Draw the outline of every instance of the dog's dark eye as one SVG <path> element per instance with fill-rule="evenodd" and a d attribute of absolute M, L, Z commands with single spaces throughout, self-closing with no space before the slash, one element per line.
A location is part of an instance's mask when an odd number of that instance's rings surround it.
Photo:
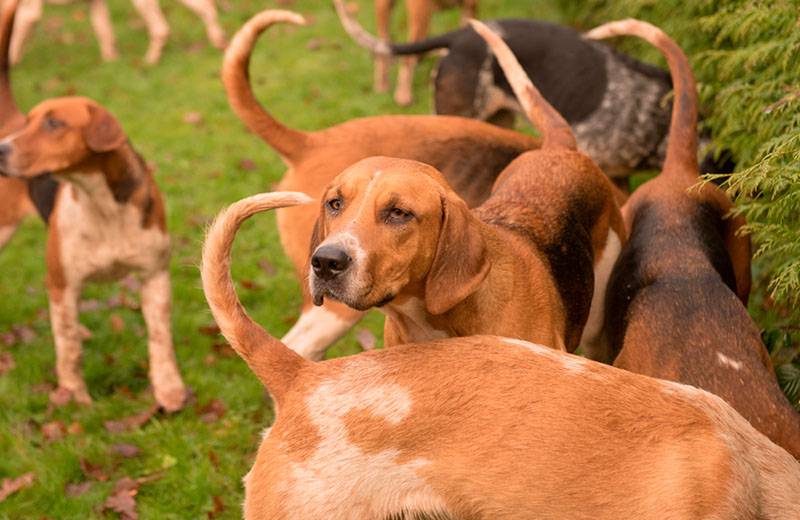
<path fill-rule="evenodd" d="M 339 198 L 335 198 L 326 202 L 326 206 L 331 212 L 335 213 L 339 212 L 342 208 L 343 204 L 342 200 Z"/>
<path fill-rule="evenodd" d="M 57 119 L 50 117 L 44 118 L 43 125 L 44 129 L 48 131 L 54 131 L 63 127 L 67 125 L 64 122 Z"/>
<path fill-rule="evenodd" d="M 407 222 L 413 218 L 413 214 L 410 212 L 397 207 L 393 207 L 388 210 L 386 214 L 386 219 L 387 223 L 396 224 L 402 224 Z"/>

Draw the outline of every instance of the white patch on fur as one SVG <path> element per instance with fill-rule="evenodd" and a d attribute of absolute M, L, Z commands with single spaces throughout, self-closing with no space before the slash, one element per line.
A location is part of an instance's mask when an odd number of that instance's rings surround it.
<path fill-rule="evenodd" d="M 729 367 L 737 371 L 741 370 L 743 365 L 741 361 L 737 361 L 733 359 L 726 356 L 720 352 L 717 352 L 717 359 L 719 363 L 723 366 Z"/>
<path fill-rule="evenodd" d="M 529 351 L 542 356 L 548 357 L 560 363 L 567 371 L 574 372 L 584 372 L 589 366 L 590 361 L 584 359 L 578 356 L 566 354 L 545 346 L 518 339 L 510 338 L 501 338 L 504 342 L 524 348 Z"/>
<path fill-rule="evenodd" d="M 311 421 L 319 433 L 320 440 L 313 455 L 303 462 L 294 464 L 291 469 L 291 481 L 287 482 L 288 508 L 297 518 L 385 518 L 403 511 L 441 512 L 445 510 L 443 501 L 417 471 L 430 465 L 431 461 L 421 458 L 399 462 L 400 451 L 390 447 L 375 453 L 367 453 L 351 442 L 351 434 L 344 422 L 344 417 L 354 411 L 364 411 L 387 423 L 387 440 L 391 439 L 390 431 L 411 414 L 413 405 L 410 392 L 400 385 L 386 382 L 379 365 L 372 360 L 360 360 L 350 363 L 350 367 L 337 379 L 323 382 L 305 398 Z"/>
<path fill-rule="evenodd" d="M 298 320 L 281 340 L 285 344 L 304 358 L 316 361 L 322 359 L 327 348 L 348 331 L 358 320 L 346 320 L 325 307 L 319 307 L 315 306 L 303 312 Z"/>
<path fill-rule="evenodd" d="M 594 290 L 589 315 L 580 340 L 580 346 L 589 357 L 595 359 L 605 356 L 605 352 L 599 352 L 602 348 L 596 344 L 602 332 L 605 318 L 605 301 L 608 282 L 615 263 L 621 251 L 621 241 L 613 230 L 609 229 L 607 239 L 602 253 L 594 268 Z"/>

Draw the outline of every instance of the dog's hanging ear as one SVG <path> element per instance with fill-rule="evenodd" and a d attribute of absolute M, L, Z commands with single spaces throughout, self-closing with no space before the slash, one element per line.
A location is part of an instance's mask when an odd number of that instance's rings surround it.
<path fill-rule="evenodd" d="M 90 105 L 88 108 L 90 115 L 90 121 L 88 125 L 83 131 L 83 137 L 89 149 L 98 153 L 108 152 L 120 147 L 126 142 L 126 137 L 122 128 L 115 118 L 105 108 Z"/>
<path fill-rule="evenodd" d="M 475 292 L 488 273 L 491 265 L 487 255 L 486 245 L 481 234 L 478 222 L 469 210 L 465 202 L 457 197 L 442 197 L 443 221 L 435 254 L 425 285 L 425 307 L 431 314 L 438 315 L 446 312 Z"/>

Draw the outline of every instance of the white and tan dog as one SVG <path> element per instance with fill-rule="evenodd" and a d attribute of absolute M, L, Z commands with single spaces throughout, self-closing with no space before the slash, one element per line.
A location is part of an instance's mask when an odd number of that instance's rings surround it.
<path fill-rule="evenodd" d="M 120 125 L 106 109 L 90 99 L 73 97 L 45 100 L 30 111 L 22 128 L 0 142 L 0 172 L 7 176 L 27 179 L 49 171 L 65 183 L 58 192 L 49 222 L 47 246 L 47 282 L 51 321 L 56 349 L 56 370 L 60 389 L 68 391 L 77 402 L 89 403 L 91 399 L 82 376 L 81 363 L 82 329 L 78 320 L 78 302 L 83 285 L 92 281 L 116 280 L 132 272 L 142 277 L 141 304 L 148 331 L 149 371 L 156 399 L 167 412 L 177 410 L 184 404 L 186 393 L 174 356 L 170 320 L 171 296 L 169 272 L 170 240 L 166 228 L 164 204 L 151 172 L 129 142 Z"/>
<path fill-rule="evenodd" d="M 721 399 L 692 387 L 648 378 L 523 341 L 490 336 L 475 336 L 412 344 L 316 363 L 304 359 L 251 320 L 237 298 L 230 273 L 231 247 L 239 225 L 259 211 L 312 202 L 300 193 L 274 193 L 251 196 L 223 211 L 211 227 L 204 246 L 202 274 L 205 295 L 222 332 L 270 392 L 276 404 L 277 419 L 262 441 L 253 467 L 245 478 L 245 519 L 313 519 L 458 518 L 503 520 L 540 518 L 610 520 L 637 518 L 674 520 L 729 519 L 797 520 L 800 515 L 800 463 L 757 431 Z"/>

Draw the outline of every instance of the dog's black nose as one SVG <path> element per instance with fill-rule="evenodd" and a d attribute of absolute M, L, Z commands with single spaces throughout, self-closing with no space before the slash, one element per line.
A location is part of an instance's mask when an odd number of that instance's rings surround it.
<path fill-rule="evenodd" d="M 343 250 L 335 246 L 320 246 L 312 256 L 311 263 L 313 269 L 316 276 L 323 280 L 331 280 L 346 270 L 349 266 L 352 260 L 348 254 Z"/>

